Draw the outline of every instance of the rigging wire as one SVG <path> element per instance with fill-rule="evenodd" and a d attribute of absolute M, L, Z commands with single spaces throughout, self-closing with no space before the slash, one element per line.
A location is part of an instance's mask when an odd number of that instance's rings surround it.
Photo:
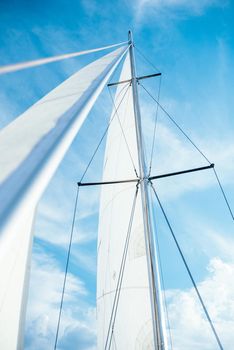
<path fill-rule="evenodd" d="M 152 175 L 151 174 L 152 165 L 153 161 L 153 155 L 155 147 L 156 133 L 158 118 L 158 114 L 159 106 L 160 105 L 156 104 L 156 109 L 154 125 L 153 138 L 152 146 L 151 151 L 149 167 L 149 174 L 148 176 Z M 160 99 L 161 86 L 162 76 L 160 76 L 158 91 L 157 101 L 161 100 Z"/>
<path fill-rule="evenodd" d="M 137 177 L 138 177 L 138 176 L 135 164 L 134 165 L 134 161 L 131 153 L 130 148 L 127 141 L 126 136 L 123 129 L 122 124 L 120 120 L 118 112 L 117 112 L 114 100 L 109 87 L 108 88 L 108 89 L 112 103 L 116 112 L 116 113 L 119 123 L 125 142 L 130 158 L 134 169 L 134 171 Z M 129 95 L 128 93 L 127 102 L 128 102 Z M 130 89 L 129 90 L 130 92 Z"/>
<path fill-rule="evenodd" d="M 134 47 L 140 56 L 142 56 L 143 59 L 152 67 L 158 72 L 160 72 L 159 68 L 158 68 L 144 55 L 140 49 L 138 49 L 134 44 Z"/>
<path fill-rule="evenodd" d="M 210 326 L 212 331 L 214 335 L 220 350 L 224 350 L 224 349 L 218 335 L 216 330 L 210 317 L 207 309 L 202 298 L 192 274 L 189 267 L 187 263 L 184 255 L 170 223 L 168 218 L 163 207 L 155 189 L 152 182 L 150 181 L 151 186 L 156 198 L 164 217 L 169 229 L 175 243 L 183 262 L 187 272 L 189 276 L 197 295 Z"/>
<path fill-rule="evenodd" d="M 224 199 L 226 203 L 228 209 L 233 220 L 234 220 L 234 215 L 232 211 L 231 207 L 228 200 L 222 185 L 216 171 L 214 167 L 213 166 L 213 170 L 218 183 Z"/>
<path fill-rule="evenodd" d="M 88 170 L 99 148 L 108 131 L 111 124 L 116 114 L 116 112 L 115 112 L 112 117 L 109 121 L 107 126 L 94 151 L 90 159 L 90 160 L 87 165 L 79 182 L 83 182 L 82 181 Z M 128 90 L 129 90 L 130 84 L 128 84 L 124 86 L 119 93 L 120 94 L 125 88 L 126 90 L 121 100 L 116 109 L 116 111 L 118 110 Z M 127 86 L 127 90 L 126 88 Z"/>
<path fill-rule="evenodd" d="M 105 345 L 105 350 L 110 350 L 113 334 L 116 317 L 121 289 L 125 266 L 130 238 L 133 220 L 135 211 L 136 203 L 139 187 L 139 182 L 136 187 L 136 191 L 134 197 L 130 216 L 127 233 L 124 246 L 119 273 L 115 292 L 114 299 L 111 312 L 109 324 L 107 334 Z"/>
<path fill-rule="evenodd" d="M 65 270 L 64 277 L 62 292 L 60 305 L 59 310 L 58 320 L 57 324 L 55 340 L 54 346 L 54 350 L 58 349 L 57 348 L 58 337 L 59 333 L 61 317 L 64 299 L 65 290 L 67 278 L 69 262 L 70 260 L 70 256 L 73 238 L 74 229 L 76 216 L 77 211 L 77 207 L 79 194 L 79 187 L 78 185 L 75 201 L 73 215 L 71 229 L 70 235 L 68 248 L 66 262 L 66 266 Z"/>
<path fill-rule="evenodd" d="M 59 55 L 54 56 L 45 58 L 39 59 L 13 64 L 2 66 L 0 66 L 0 75 L 3 74 L 9 73 L 26 69 L 46 64 L 71 58 L 75 58 L 75 57 L 91 53 L 100 51 L 118 46 L 124 45 L 128 43 L 126 42 L 122 42 L 122 43 L 106 46 L 104 47 L 87 50 L 71 53 Z"/>
<path fill-rule="evenodd" d="M 161 279 L 163 290 L 162 288 L 165 309 L 167 322 L 167 326 L 169 333 L 170 346 L 171 350 L 173 350 L 172 338 L 170 322 L 169 317 L 168 309 L 166 299 L 165 286 L 163 272 L 161 255 L 160 250 L 159 239 L 156 228 L 155 221 L 155 217 L 153 212 L 152 211 L 152 215 L 154 223 L 154 229 L 156 241 L 156 250 L 158 254 L 157 257 L 158 255 L 159 266 Z M 151 201 L 153 204 L 152 191 L 150 191 Z"/>
<path fill-rule="evenodd" d="M 173 118 L 165 109 L 154 97 L 144 86 L 142 83 L 139 83 L 149 96 L 157 103 L 159 107 L 167 116 L 172 122 L 181 132 L 187 139 L 197 150 L 208 163 L 211 164 L 211 163 L 207 157 L 205 155 L 196 145 L 188 135 L 188 134 L 183 131 L 183 130 L 179 125 Z"/>
<path fill-rule="evenodd" d="M 152 146 L 150 154 L 149 173 L 148 177 L 149 175 L 150 177 L 152 165 L 153 160 L 153 156 L 155 144 L 156 132 L 158 116 L 158 111 L 159 107 L 158 104 L 157 104 L 155 116 L 154 128 L 153 135 L 153 139 Z M 142 52 L 139 48 L 134 45 L 134 47 L 139 55 L 155 70 L 158 72 L 160 72 L 159 68 L 154 65 Z M 161 100 L 160 99 L 161 88 L 162 76 L 160 76 L 158 92 L 157 101 Z"/>
<path fill-rule="evenodd" d="M 140 84 L 151 97 L 152 98 L 153 98 L 157 105 L 157 110 L 159 106 L 170 119 L 179 129 L 184 135 L 193 145 L 206 160 L 211 164 L 211 163 L 205 155 L 201 151 L 192 141 L 188 136 L 169 114 L 164 108 L 160 105 L 159 100 L 161 85 L 161 75 L 160 78 L 160 84 L 158 96 L 157 101 L 156 101 L 146 88 L 141 84 Z M 234 215 L 226 195 L 220 180 L 214 167 L 213 169 L 214 173 L 225 201 L 231 216 L 234 221 Z M 136 46 L 134 46 L 136 50 L 143 58 L 146 62 L 159 72 L 160 71 Z M 153 156 L 153 152 L 156 127 L 157 119 L 157 111 L 156 112 L 155 120 L 154 133 L 153 142 L 151 156 L 151 160 Z M 153 164 L 150 164 L 149 170 L 149 175 L 150 177 L 151 165 Z"/>

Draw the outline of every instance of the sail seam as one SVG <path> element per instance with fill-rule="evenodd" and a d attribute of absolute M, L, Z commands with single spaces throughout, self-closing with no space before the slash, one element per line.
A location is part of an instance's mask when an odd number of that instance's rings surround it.
<path fill-rule="evenodd" d="M 131 290 L 135 289 L 139 290 L 141 289 L 146 290 L 144 289 L 149 289 L 149 287 L 148 286 L 144 287 L 143 286 L 137 287 L 139 286 L 135 286 L 131 287 L 124 287 L 121 289 L 122 291 L 127 290 Z M 107 295 L 113 294 L 116 290 L 115 288 L 114 290 L 112 290 L 103 294 L 96 299 L 97 301 L 101 299 Z"/>
<path fill-rule="evenodd" d="M 129 222 L 127 233 L 124 246 L 119 273 L 115 293 L 114 299 L 112 307 L 106 339 L 104 348 L 105 350 L 110 349 L 114 328 L 116 317 L 118 306 L 122 284 L 125 267 L 126 260 L 128 249 L 130 238 L 133 220 L 135 211 L 136 203 L 139 187 L 139 185 L 137 184 L 135 193 L 132 206 Z"/>

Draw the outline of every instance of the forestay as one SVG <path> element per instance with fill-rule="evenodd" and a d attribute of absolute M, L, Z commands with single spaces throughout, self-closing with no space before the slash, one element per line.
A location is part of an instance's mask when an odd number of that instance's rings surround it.
<path fill-rule="evenodd" d="M 110 324 L 111 316 L 116 289 L 133 202 L 136 191 L 136 183 L 122 183 L 102 187 L 100 208 L 98 242 L 98 263 L 97 292 L 98 350 L 109 349 L 123 349 L 148 350 L 153 349 L 153 335 L 149 288 L 142 210 L 141 195 L 138 193 L 125 266 L 115 321 Z M 111 117 L 114 117 L 109 129 L 107 140 L 104 164 L 103 181 L 129 179 L 136 178 L 134 165 L 138 174 L 138 157 L 134 117 L 132 89 L 127 82 L 125 88 L 121 83 L 117 88 L 115 100 L 116 107 L 122 101 L 118 110 L 118 114 L 114 116 L 115 112 L 115 107 Z M 119 81 L 131 79 L 129 54 L 127 55 Z M 109 327 L 112 334 L 107 341 Z"/>
<path fill-rule="evenodd" d="M 126 51 L 126 47 L 118 49 L 90 64 L 64 82 L 39 101 L 4 129 L 0 133 L 0 196 L 1 200 L 0 207 L 0 279 L 1 283 L 0 294 L 0 349 L 9 350 L 22 349 L 24 318 L 30 262 L 32 235 L 31 233 L 35 207 L 42 193 L 70 145 L 99 94 Z"/>

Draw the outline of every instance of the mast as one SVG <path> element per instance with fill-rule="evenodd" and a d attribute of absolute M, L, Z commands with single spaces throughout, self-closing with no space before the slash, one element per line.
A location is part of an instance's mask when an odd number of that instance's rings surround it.
<path fill-rule="evenodd" d="M 136 132 L 139 165 L 140 187 L 141 193 L 145 240 L 147 261 L 150 289 L 151 306 L 153 327 L 154 341 L 154 348 L 157 350 L 166 350 L 166 338 L 163 329 L 163 319 L 161 302 L 160 291 L 160 279 L 157 261 L 155 258 L 153 232 L 151 224 L 150 207 L 148 189 L 148 178 L 145 160 L 141 122 L 141 117 L 138 94 L 138 86 L 136 75 L 135 61 L 133 37 L 131 31 L 129 31 L 128 36 L 130 47 L 130 55 L 131 73 L 133 97 L 134 112 Z"/>

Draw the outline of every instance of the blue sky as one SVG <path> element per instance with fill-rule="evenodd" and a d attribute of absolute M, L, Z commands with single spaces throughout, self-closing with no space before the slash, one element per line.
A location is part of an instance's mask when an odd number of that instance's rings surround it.
<path fill-rule="evenodd" d="M 231 203 L 234 208 L 234 182 L 233 178 L 234 148 L 233 140 L 234 122 L 233 90 L 234 32 L 233 19 L 234 7 L 231 1 L 209 0 L 192 1 L 180 0 L 148 0 L 124 1 L 45 1 L 13 1 L 0 3 L 0 65 L 93 48 L 126 40 L 128 29 L 132 29 L 136 45 L 162 72 L 161 102 L 200 147 L 211 161 L 215 163 Z M 226 350 L 230 350 L 233 342 L 234 312 L 234 293 L 233 224 L 228 214 L 212 173 L 183 176 L 179 179 L 163 180 L 157 184 L 158 192 L 167 212 L 196 279 L 218 328 Z M 25 339 L 26 350 L 49 349 L 53 347 L 63 274 L 77 181 L 80 177 L 90 156 L 104 129 L 111 109 L 111 103 L 106 103 L 109 95 L 104 91 L 47 189 L 38 208 L 32 263 L 32 272 Z M 81 192 L 73 247 L 58 349 L 95 350 L 95 291 L 96 269 L 96 243 L 99 190 L 91 188 Z M 155 205 L 169 314 L 172 328 L 172 337 L 175 349 L 193 349 L 199 345 L 201 349 L 216 349 L 207 325 L 191 289 L 191 285 L 185 273 L 158 207 Z M 0 128 L 5 126 L 45 94 L 85 64 L 100 56 L 99 53 L 7 75 L 0 77 Z M 154 171 L 159 173 L 203 165 L 204 161 L 169 122 L 161 112 L 159 118 L 158 137 L 154 159 Z M 150 144 L 155 106 L 141 90 L 144 130 L 147 144 Z M 103 144 L 87 176 L 88 180 L 101 178 Z M 152 68 L 137 55 L 139 74 L 151 74 Z M 159 81 L 146 82 L 147 87 L 156 95 Z"/>

